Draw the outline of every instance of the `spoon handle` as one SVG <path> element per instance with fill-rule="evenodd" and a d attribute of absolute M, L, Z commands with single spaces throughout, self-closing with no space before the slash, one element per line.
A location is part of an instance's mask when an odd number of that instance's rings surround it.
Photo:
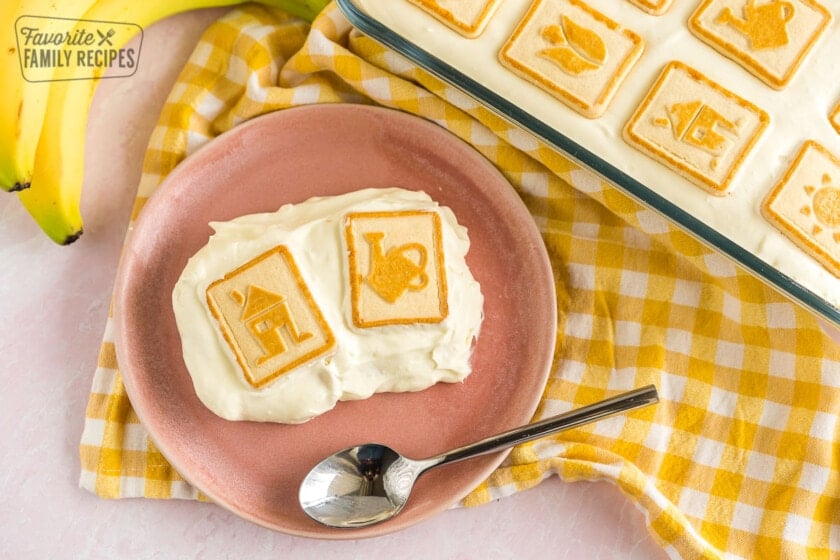
<path fill-rule="evenodd" d="M 428 460 L 429 468 L 494 452 L 561 431 L 577 427 L 603 418 L 658 402 L 658 395 L 655 386 L 649 385 L 584 407 L 576 409 L 530 424 L 448 451 Z"/>

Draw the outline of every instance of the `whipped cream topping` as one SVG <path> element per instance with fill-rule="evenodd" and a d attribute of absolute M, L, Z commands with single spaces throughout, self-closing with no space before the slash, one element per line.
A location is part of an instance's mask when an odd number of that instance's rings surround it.
<path fill-rule="evenodd" d="M 199 398 L 212 412 L 226 419 L 302 423 L 333 408 L 338 401 L 367 398 L 377 392 L 402 392 L 423 390 L 439 382 L 460 382 L 471 373 L 470 357 L 483 319 L 483 296 L 465 261 L 470 244 L 467 232 L 449 208 L 441 207 L 425 193 L 391 188 L 362 190 L 336 197 L 316 197 L 296 205 L 285 205 L 275 212 L 249 215 L 226 222 L 210 224 L 215 231 L 208 243 L 191 258 L 173 290 L 172 301 L 186 365 Z M 207 304 L 206 291 L 210 284 L 277 245 L 285 245 L 293 257 L 301 276 L 335 337 L 335 348 L 258 388 L 248 383 Z M 441 322 L 357 328 L 352 323 L 346 244 L 343 233 L 344 216 L 352 212 L 400 211 L 404 210 L 434 211 L 440 216 L 449 313 Z"/>

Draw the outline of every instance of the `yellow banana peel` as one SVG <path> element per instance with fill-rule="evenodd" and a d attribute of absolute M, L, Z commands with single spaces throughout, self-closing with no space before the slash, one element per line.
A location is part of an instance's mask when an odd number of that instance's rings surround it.
<path fill-rule="evenodd" d="M 32 156 L 30 185 L 17 192 L 20 200 L 45 233 L 56 243 L 64 245 L 74 242 L 83 232 L 83 223 L 80 208 L 84 172 L 85 136 L 90 106 L 99 79 L 88 79 L 54 81 L 48 83 L 48 91 L 43 102 L 42 123 Z M 242 0 L 155 0 L 143 2 L 131 0 L 87 0 L 89 7 L 80 14 L 59 16 L 98 21 L 124 21 L 133 23 L 142 28 L 174 14 L 196 9 L 241 4 Z M 311 21 L 330 0 L 259 0 L 262 4 L 278 8 Z M 5 177 L 18 172 L 14 170 L 4 175 L 0 158 L 0 180 L 11 181 Z M 122 44 L 114 44 L 113 48 L 121 48 L 129 38 L 125 36 Z M 0 150 L 5 149 L 0 139 Z"/>

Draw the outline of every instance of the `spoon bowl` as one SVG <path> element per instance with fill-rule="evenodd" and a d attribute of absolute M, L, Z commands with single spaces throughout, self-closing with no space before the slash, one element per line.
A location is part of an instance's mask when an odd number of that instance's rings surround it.
<path fill-rule="evenodd" d="M 339 528 L 363 527 L 383 522 L 397 515 L 405 505 L 416 481 L 422 474 L 432 468 L 509 448 L 513 446 L 564 430 L 580 426 L 609 416 L 658 402 L 657 389 L 651 385 L 499 434 L 426 459 L 414 459 L 406 457 L 387 446 L 376 443 L 369 443 L 346 448 L 331 455 L 316 464 L 303 480 L 299 492 L 299 503 L 309 517 L 323 525 Z"/>
<path fill-rule="evenodd" d="M 415 478 L 419 475 L 419 462 L 406 458 L 387 446 L 374 443 L 369 443 L 348 448 L 331 455 L 316 465 L 308 475 L 300 490 L 300 503 L 309 515 L 323 524 L 334 527 L 361 527 L 384 521 L 399 512 L 406 503 Z"/>

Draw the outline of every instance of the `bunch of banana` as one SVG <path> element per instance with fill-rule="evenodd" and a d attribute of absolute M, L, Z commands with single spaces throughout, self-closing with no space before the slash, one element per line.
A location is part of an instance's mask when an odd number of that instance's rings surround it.
<path fill-rule="evenodd" d="M 16 192 L 23 204 L 38 224 L 51 239 L 63 245 L 76 241 L 83 231 L 80 205 L 83 177 L 85 134 L 90 106 L 99 78 L 32 82 L 25 80 L 19 61 L 18 40 L 15 24 L 22 16 L 133 23 L 141 29 L 171 15 L 195 9 L 241 4 L 243 0 L 84 0 L 10 0 L 0 10 L 0 155 L 0 189 Z M 291 14 L 311 21 L 330 0 L 256 0 L 262 4 L 279 8 Z M 118 50 L 124 43 L 112 45 Z"/>

